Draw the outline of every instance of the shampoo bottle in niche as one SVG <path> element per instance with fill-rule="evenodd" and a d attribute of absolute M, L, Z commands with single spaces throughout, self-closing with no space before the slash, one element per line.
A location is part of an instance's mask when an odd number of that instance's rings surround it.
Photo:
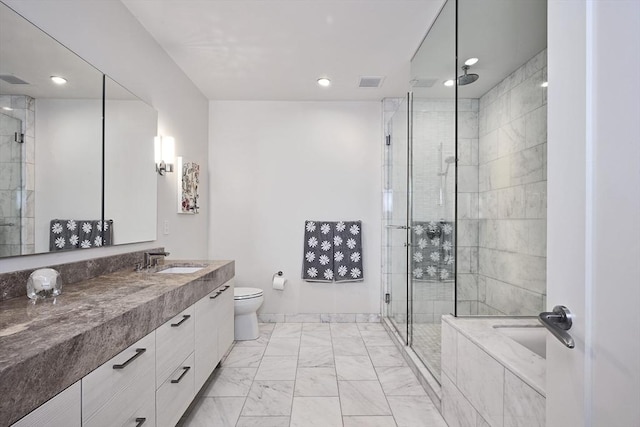
<path fill-rule="evenodd" d="M 53 298 L 61 294 L 62 292 L 62 280 L 59 272 L 51 268 L 44 268 L 33 271 L 27 280 L 27 296 L 34 302 L 40 299 Z"/>

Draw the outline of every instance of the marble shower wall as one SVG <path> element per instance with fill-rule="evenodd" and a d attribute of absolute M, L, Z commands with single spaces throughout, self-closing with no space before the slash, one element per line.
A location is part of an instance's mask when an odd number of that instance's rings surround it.
<path fill-rule="evenodd" d="M 546 307 L 546 239 L 547 131 L 546 126 L 547 106 L 546 89 L 540 85 L 547 80 L 546 48 L 514 72 L 480 98 L 479 110 L 478 231 L 478 314 L 535 315 Z"/>
<path fill-rule="evenodd" d="M 34 127 L 35 111 L 35 100 L 29 96 L 17 95 L 1 95 L 0 100 L 0 106 L 11 107 L 11 110 L 3 110 L 0 122 L 2 127 L 12 118 L 20 120 L 20 131 L 24 136 L 24 144 L 16 143 L 14 137 L 15 129 L 5 132 L 1 132 L 0 141 L 0 202 L 0 224 L 14 224 L 13 226 L 0 226 L 0 256 L 9 256 L 34 253 L 35 199 L 35 131 Z"/>

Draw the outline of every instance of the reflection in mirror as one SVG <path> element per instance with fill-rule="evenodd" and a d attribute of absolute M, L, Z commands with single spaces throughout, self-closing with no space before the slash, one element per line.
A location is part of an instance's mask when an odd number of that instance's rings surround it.
<path fill-rule="evenodd" d="M 0 241 L 0 256 L 11 256 L 67 249 L 71 246 L 78 247 L 82 244 L 92 246 L 103 243 L 94 239 L 100 234 L 80 240 L 73 231 L 82 226 L 67 220 L 100 220 L 102 201 L 101 185 L 102 177 L 102 73 L 0 2 L 0 135 Z M 52 75 L 66 78 L 66 84 L 56 84 L 51 80 Z M 57 218 L 59 226 L 52 227 Z"/>
<path fill-rule="evenodd" d="M 153 147 L 157 126 L 157 112 L 107 76 L 105 83 L 105 183 L 104 191 L 105 203 L 105 219 L 113 225 L 113 244 L 120 244 L 156 240 L 157 175 L 155 168 Z"/>

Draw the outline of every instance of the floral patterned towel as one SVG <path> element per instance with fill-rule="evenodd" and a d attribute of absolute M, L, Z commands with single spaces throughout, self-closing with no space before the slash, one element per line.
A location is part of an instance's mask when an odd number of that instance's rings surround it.
<path fill-rule="evenodd" d="M 452 281 L 454 277 L 455 255 L 454 236 L 455 238 L 453 223 L 446 221 L 414 221 L 412 227 L 412 244 L 411 248 L 412 264 L 412 271 L 414 280 L 437 281 Z"/>
<path fill-rule="evenodd" d="M 360 221 L 341 221 L 337 222 L 327 221 L 305 221 L 305 234 L 303 268 L 302 275 L 303 280 L 313 282 L 332 282 L 363 281 L 363 272 L 361 232 L 362 226 Z"/>
<path fill-rule="evenodd" d="M 98 220 L 53 219 L 50 223 L 50 251 L 56 251 L 76 249 L 84 249 L 93 247 L 108 246 L 112 244 L 113 228 L 113 220 L 102 221 Z"/>

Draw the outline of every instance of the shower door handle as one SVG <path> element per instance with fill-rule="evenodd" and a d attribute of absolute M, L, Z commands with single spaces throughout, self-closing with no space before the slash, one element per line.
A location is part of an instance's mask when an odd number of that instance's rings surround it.
<path fill-rule="evenodd" d="M 386 228 L 398 229 L 407 230 L 411 228 L 409 226 L 395 225 L 386 225 Z"/>
<path fill-rule="evenodd" d="M 539 321 L 560 341 L 568 348 L 574 348 L 575 344 L 573 338 L 566 331 L 570 329 L 572 325 L 572 314 L 568 308 L 564 306 L 558 305 L 554 307 L 552 312 L 543 312 L 539 314 Z"/>

